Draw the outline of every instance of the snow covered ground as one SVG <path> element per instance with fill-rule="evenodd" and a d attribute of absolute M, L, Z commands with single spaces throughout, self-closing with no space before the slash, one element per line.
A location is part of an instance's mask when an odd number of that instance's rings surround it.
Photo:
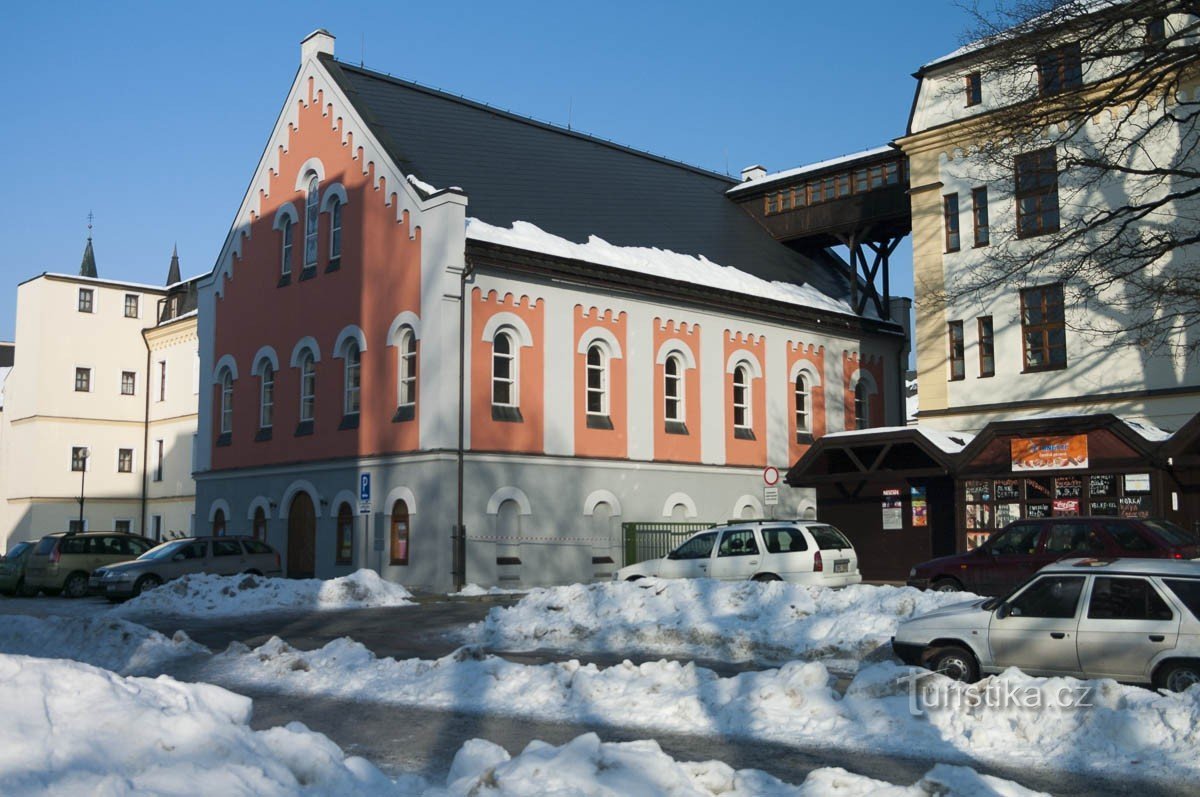
<path fill-rule="evenodd" d="M 466 640 L 502 650 L 559 649 L 573 652 L 603 651 L 778 664 L 798 658 L 809 660 L 820 659 L 839 670 L 852 670 L 881 645 L 886 645 L 901 621 L 918 614 L 977 597 L 966 593 L 925 592 L 906 587 L 856 585 L 836 590 L 785 583 L 723 582 L 707 579 L 646 579 L 635 582 L 617 582 L 534 589 L 514 606 L 493 608 L 484 621 L 468 628 Z M 890 657 L 890 647 L 878 656 Z"/>
<path fill-rule="evenodd" d="M 348 576 L 329 580 L 268 578 L 254 575 L 220 576 L 206 574 L 188 575 L 164 584 L 112 609 L 110 616 L 131 617 L 153 614 L 192 617 L 221 617 L 277 611 L 318 610 L 412 605 L 411 594 L 403 586 L 381 579 L 374 571 L 362 569 Z"/>
<path fill-rule="evenodd" d="M 209 654 L 209 649 L 192 641 L 181 631 L 170 638 L 141 625 L 114 618 L 49 616 L 40 618 L 20 615 L 6 615 L 0 619 L 0 653 L 33 656 L 56 659 L 70 659 L 125 674 L 157 674 L 181 659 Z"/>

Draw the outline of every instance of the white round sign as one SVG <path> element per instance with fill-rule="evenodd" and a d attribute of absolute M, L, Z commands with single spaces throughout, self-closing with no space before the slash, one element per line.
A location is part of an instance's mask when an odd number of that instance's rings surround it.
<path fill-rule="evenodd" d="M 764 481 L 767 486 L 774 486 L 780 481 L 780 474 L 778 469 L 772 466 L 768 466 L 763 471 L 763 477 Z"/>

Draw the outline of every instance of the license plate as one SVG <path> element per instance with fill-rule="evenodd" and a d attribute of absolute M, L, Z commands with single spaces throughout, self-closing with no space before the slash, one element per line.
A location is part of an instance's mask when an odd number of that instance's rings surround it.
<path fill-rule="evenodd" d="M 834 562 L 834 573 L 844 573 L 848 572 L 849 560 L 839 560 Z"/>

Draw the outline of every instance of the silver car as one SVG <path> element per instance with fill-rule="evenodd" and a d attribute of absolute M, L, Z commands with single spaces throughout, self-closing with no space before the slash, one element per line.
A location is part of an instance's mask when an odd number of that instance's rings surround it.
<path fill-rule="evenodd" d="M 89 583 L 91 590 L 103 594 L 111 600 L 121 600 L 136 596 L 167 581 L 188 574 L 206 573 L 220 575 L 250 574 L 268 576 L 282 576 L 279 553 L 269 545 L 249 536 L 208 536 L 174 540 L 158 545 L 134 560 L 100 568 L 94 572 Z"/>
<path fill-rule="evenodd" d="M 966 682 L 1013 666 L 1033 675 L 1104 678 L 1180 691 L 1200 682 L 1200 560 L 1121 559 L 1070 559 L 1050 565 L 1005 598 L 971 601 L 937 610 L 902 623 L 892 641 L 894 653 L 906 663 L 920 665 Z"/>

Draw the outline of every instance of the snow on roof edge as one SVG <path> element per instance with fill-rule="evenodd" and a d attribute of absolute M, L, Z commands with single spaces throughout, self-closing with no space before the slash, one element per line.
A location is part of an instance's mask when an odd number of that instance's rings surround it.
<path fill-rule="evenodd" d="M 899 426 L 875 427 L 859 430 L 849 430 L 825 434 L 823 438 L 834 438 L 855 435 L 867 435 L 911 430 L 919 433 L 937 448 L 948 454 L 958 454 L 974 439 L 975 435 L 970 433 L 954 431 L 945 431 L 919 426 Z"/>
<path fill-rule="evenodd" d="M 769 174 L 757 179 L 742 182 L 726 191 L 727 195 L 757 187 L 835 166 L 840 164 L 897 150 L 889 144 L 856 152 L 783 171 Z"/>

